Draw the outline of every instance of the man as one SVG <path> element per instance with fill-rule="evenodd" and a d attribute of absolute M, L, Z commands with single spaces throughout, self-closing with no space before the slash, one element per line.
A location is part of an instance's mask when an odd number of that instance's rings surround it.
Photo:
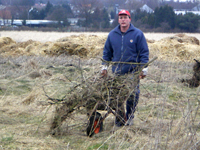
<path fill-rule="evenodd" d="M 139 63 L 144 65 L 146 63 L 149 61 L 149 51 L 148 46 L 146 40 L 142 31 L 135 27 L 131 24 L 131 17 L 130 13 L 126 10 L 123 10 L 118 13 L 118 21 L 119 25 L 112 30 L 109 34 L 106 41 L 103 52 L 103 58 L 105 61 L 120 62 L 122 62 L 112 65 L 112 72 L 117 75 L 121 76 L 122 75 L 133 73 L 139 70 L 142 66 L 142 65 L 130 64 L 131 62 L 134 63 Z M 127 119 L 126 125 L 132 125 L 134 116 L 135 109 L 139 99 L 139 78 L 138 80 L 138 86 L 135 87 L 136 89 L 134 94 L 129 97 L 126 103 L 126 113 L 125 117 L 119 113 L 126 121 Z M 103 66 L 101 74 L 103 77 L 107 77 L 107 70 L 108 64 L 104 63 L 103 61 Z M 148 69 L 146 66 L 143 66 L 147 68 L 143 68 L 139 76 L 140 79 L 142 79 L 146 76 Z M 125 124 L 120 122 L 116 117 L 116 125 L 120 126 Z M 128 62 L 127 64 L 125 63 Z"/>

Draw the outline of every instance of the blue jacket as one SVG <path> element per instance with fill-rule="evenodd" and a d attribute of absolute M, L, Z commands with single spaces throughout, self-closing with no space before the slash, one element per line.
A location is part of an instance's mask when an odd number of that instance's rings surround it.
<path fill-rule="evenodd" d="M 128 62 L 143 63 L 147 63 L 149 60 L 149 51 L 148 46 L 146 40 L 142 31 L 130 24 L 130 26 L 126 33 L 122 34 L 120 30 L 120 26 L 119 25 L 110 32 L 106 41 L 103 52 L 103 59 L 107 61 L 118 62 Z M 121 74 L 125 74 L 127 73 L 136 71 L 138 69 L 138 65 L 127 64 L 123 63 L 112 64 L 112 69 L 113 73 Z"/>

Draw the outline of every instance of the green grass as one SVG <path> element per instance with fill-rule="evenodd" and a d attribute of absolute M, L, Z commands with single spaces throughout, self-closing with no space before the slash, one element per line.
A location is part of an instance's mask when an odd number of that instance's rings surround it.
<path fill-rule="evenodd" d="M 12 135 L 2 135 L 1 137 L 0 135 L 1 141 L 0 139 L 1 142 L 0 143 L 3 145 L 12 145 L 12 144 L 15 140 L 14 141 L 14 136 Z"/>
<path fill-rule="evenodd" d="M 1 96 L 4 92 L 2 88 L 0 86 L 0 94 Z"/>
<path fill-rule="evenodd" d="M 16 79 L 18 80 L 14 80 L 21 84 L 29 84 L 31 81 L 27 79 Z"/>
<path fill-rule="evenodd" d="M 6 95 L 16 95 L 16 96 L 20 95 L 25 94 L 31 91 L 32 89 L 30 85 L 12 85 L 14 86 L 9 86 L 7 90 L 5 91 L 6 93 Z"/>
<path fill-rule="evenodd" d="M 94 144 L 88 147 L 87 150 L 93 150 L 98 148 L 100 150 L 107 150 L 108 149 L 108 145 L 107 144 L 103 144 L 103 145 L 99 143 L 100 144 L 96 143 L 98 144 Z"/>
<path fill-rule="evenodd" d="M 170 93 L 168 97 L 169 97 L 169 100 L 177 102 L 182 98 L 185 96 L 180 92 L 175 92 L 175 91 L 171 93 Z"/>
<path fill-rule="evenodd" d="M 66 70 L 66 68 L 64 67 L 60 67 L 58 68 L 54 68 L 52 69 L 55 74 L 57 73 L 61 73 L 61 74 L 65 72 Z"/>

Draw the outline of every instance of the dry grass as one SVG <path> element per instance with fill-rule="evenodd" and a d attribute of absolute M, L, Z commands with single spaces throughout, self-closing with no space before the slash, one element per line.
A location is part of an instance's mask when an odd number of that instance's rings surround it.
<path fill-rule="evenodd" d="M 52 136 L 49 131 L 52 119 L 53 119 L 56 105 L 50 105 L 44 92 L 43 87 L 49 96 L 56 98 L 61 98 L 68 93 L 68 89 L 78 84 L 84 79 L 91 77 L 98 77 L 101 66 L 101 60 L 96 58 L 81 58 L 74 56 L 59 55 L 61 56 L 30 56 L 8 57 L 1 57 L 0 62 L 0 148 L 5 149 L 83 149 L 87 150 L 94 149 L 159 149 L 175 149 L 179 150 L 186 149 L 200 149 L 200 121 L 199 98 L 200 100 L 199 88 L 190 88 L 181 83 L 179 79 L 192 77 L 192 67 L 195 62 L 171 61 L 169 58 L 168 61 L 156 60 L 149 67 L 148 77 L 141 81 L 140 88 L 141 89 L 140 100 L 135 114 L 134 125 L 117 128 L 114 124 L 115 117 L 110 114 L 104 122 L 104 131 L 95 135 L 91 138 L 87 137 L 85 129 L 87 122 L 86 110 L 82 108 L 76 110 L 64 121 L 61 127 L 61 135 L 56 137 Z M 81 76 L 78 68 L 83 70 Z M 100 112 L 105 114 L 105 111 Z"/>
<path fill-rule="evenodd" d="M 104 130 L 102 133 L 95 135 L 91 138 L 88 138 L 85 131 L 87 120 L 86 112 L 83 108 L 73 112 L 63 124 L 61 128 L 62 134 L 57 137 L 51 136 L 49 130 L 55 111 L 55 105 L 50 106 L 42 88 L 44 86 L 49 96 L 59 98 L 66 94 L 68 88 L 77 84 L 78 75 L 74 73 L 74 67 L 66 67 L 66 64 L 72 64 L 79 65 L 77 58 L 65 57 L 24 57 L 20 59 L 12 59 L 13 64 L 9 63 L 1 64 L 1 97 L 0 101 L 1 107 L 0 123 L 1 129 L 1 146 L 6 149 L 9 148 L 13 149 L 17 148 L 46 149 L 97 149 L 101 147 L 101 149 L 188 149 L 195 145 L 199 140 L 199 88 L 192 89 L 178 82 L 178 78 L 189 77 L 192 75 L 192 64 L 186 63 L 175 63 L 156 61 L 151 65 L 148 77 L 141 81 L 141 95 L 135 119 L 134 126 L 124 127 L 117 129 L 114 125 L 114 115 L 109 115 L 104 122 Z M 98 59 L 81 61 L 81 66 L 86 70 L 83 75 L 86 78 L 92 75 L 98 76 L 97 70 L 101 70 L 99 66 L 100 62 Z M 30 78 L 29 74 L 36 70 L 39 72 L 46 70 L 46 72 L 51 72 L 51 75 L 42 74 L 36 78 Z M 23 64 L 19 69 L 14 63 Z M 69 83 L 69 79 L 74 81 Z M 35 64 L 27 68 L 31 64 Z M 54 66 L 52 69 L 50 66 Z"/>

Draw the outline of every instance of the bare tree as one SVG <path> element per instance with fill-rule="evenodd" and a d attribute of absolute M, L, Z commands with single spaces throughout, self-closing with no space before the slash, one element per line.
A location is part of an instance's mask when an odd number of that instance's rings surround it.
<path fill-rule="evenodd" d="M 141 7 L 143 3 L 141 1 L 135 0 L 127 0 L 126 3 L 127 9 L 130 10 L 135 10 Z"/>
<path fill-rule="evenodd" d="M 10 4 L 12 0 L 1 0 L 1 4 L 4 5 L 10 5 Z"/>
<path fill-rule="evenodd" d="M 67 19 L 67 13 L 65 12 L 67 12 L 65 8 L 58 6 L 58 7 L 54 9 L 50 15 L 46 17 L 46 19 L 53 20 L 59 21 L 58 22 L 59 25 L 64 25 L 65 26 L 69 25 L 69 23 Z M 62 24 L 60 23 L 63 22 Z"/>
<path fill-rule="evenodd" d="M 85 18 L 86 20 L 86 26 L 88 26 L 90 22 L 89 19 L 90 21 L 90 17 L 93 12 L 94 12 L 95 8 L 101 8 L 102 6 L 101 2 L 98 0 L 71 0 L 71 4 L 75 6 L 74 7 L 79 11 L 79 16 L 81 16 Z"/>
<path fill-rule="evenodd" d="M 35 0 L 10 0 L 10 3 L 12 3 L 12 5 L 16 5 L 17 4 L 21 6 L 33 6 L 35 4 Z"/>
<path fill-rule="evenodd" d="M 159 0 L 140 0 L 142 1 L 134 0 L 127 0 L 126 3 L 127 8 L 130 10 L 134 10 L 138 9 L 144 5 L 145 4 L 147 4 L 150 8 L 154 9 L 159 6 Z"/>
<path fill-rule="evenodd" d="M 159 0 L 149 0 L 151 1 L 147 1 L 146 3 L 150 8 L 155 9 L 157 6 L 158 8 L 160 4 Z"/>
<path fill-rule="evenodd" d="M 103 5 L 107 7 L 114 7 L 116 3 L 117 4 L 120 6 L 123 6 L 127 0 L 124 1 L 120 0 L 102 0 Z"/>
<path fill-rule="evenodd" d="M 7 24 L 8 19 L 12 19 L 11 18 L 10 10 L 9 12 L 6 8 L 2 10 L 1 9 L 0 16 L 3 20 L 3 23 L 4 25 Z"/>

